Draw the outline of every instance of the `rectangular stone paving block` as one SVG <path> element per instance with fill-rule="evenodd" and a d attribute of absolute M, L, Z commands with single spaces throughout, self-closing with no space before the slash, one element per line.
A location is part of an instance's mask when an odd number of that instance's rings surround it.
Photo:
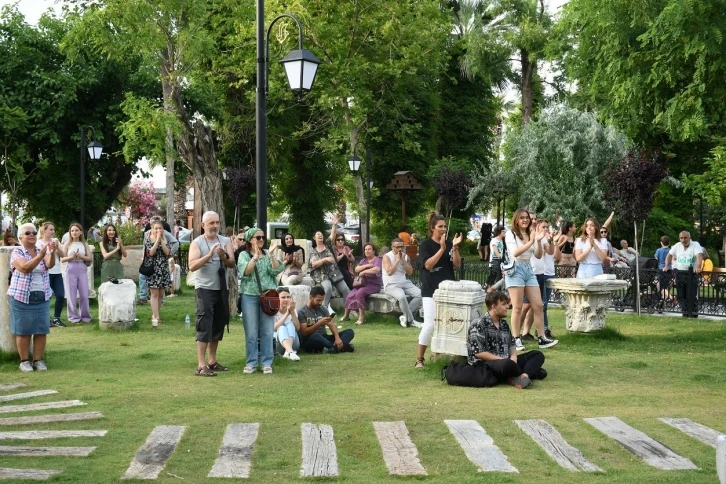
<path fill-rule="evenodd" d="M 248 478 L 251 467 L 251 459 L 255 442 L 257 438 L 259 430 L 259 423 L 231 424 L 227 427 L 218 456 L 211 470 L 207 477 L 228 478 Z"/>
<path fill-rule="evenodd" d="M 426 471 L 421 464 L 418 455 L 417 449 L 410 437 L 407 427 L 403 421 L 395 422 L 372 422 L 383 453 L 383 457 L 391 475 L 401 476 L 416 475 L 427 475 Z"/>
<path fill-rule="evenodd" d="M 658 418 L 663 422 L 710 446 L 716 448 L 718 436 L 722 434 L 717 431 L 686 418 Z"/>
<path fill-rule="evenodd" d="M 302 433 L 302 465 L 300 473 L 300 477 L 333 477 L 339 475 L 337 460 L 337 453 L 332 426 L 322 424 L 318 426 L 310 423 L 303 423 L 301 427 Z"/>
<path fill-rule="evenodd" d="M 0 418 L 0 426 L 25 425 L 66 421 L 72 421 L 87 420 L 103 418 L 102 412 L 85 412 L 84 413 L 52 414 L 23 417 L 18 417 Z"/>
<path fill-rule="evenodd" d="M 106 435 L 107 431 L 105 430 L 36 430 L 32 431 L 6 431 L 0 432 L 0 440 L 10 440 L 14 439 L 21 440 L 37 440 L 57 438 L 88 437 L 101 437 Z"/>
<path fill-rule="evenodd" d="M 444 420 L 447 426 L 465 452 L 467 458 L 479 468 L 479 471 L 497 471 L 518 473 L 519 471 L 509 462 L 507 458 L 495 444 L 492 439 L 481 426 L 478 422 L 471 420 Z"/>
<path fill-rule="evenodd" d="M 66 456 L 85 457 L 95 450 L 96 447 L 36 447 L 14 446 L 0 446 L 0 455 L 7 456 L 24 456 L 31 457 L 54 456 Z"/>
<path fill-rule="evenodd" d="M 156 479 L 177 447 L 186 429 L 186 426 L 157 426 L 150 434 L 146 441 L 137 452 L 129 467 L 121 479 Z"/>
<path fill-rule="evenodd" d="M 562 467 L 571 471 L 603 472 L 601 468 L 589 462 L 578 449 L 570 445 L 554 427 L 544 420 L 515 420 L 514 422 L 526 433 L 554 460 Z"/>
<path fill-rule="evenodd" d="M 615 440 L 628 450 L 645 461 L 649 465 L 661 470 L 688 470 L 699 469 L 690 460 L 678 454 L 663 444 L 651 438 L 646 434 L 626 424 L 616 417 L 603 417 L 599 418 L 584 418 L 585 421 L 606 435 Z"/>
<path fill-rule="evenodd" d="M 7 391 L 23 387 L 27 386 L 26 385 L 25 383 L 21 383 L 17 382 L 19 383 L 0 384 L 0 391 Z"/>
<path fill-rule="evenodd" d="M 0 396 L 0 403 L 5 402 L 22 399 L 53 394 L 57 394 L 58 392 L 54 390 L 39 390 L 37 391 L 20 393 Z"/>
<path fill-rule="evenodd" d="M 22 479 L 27 480 L 46 480 L 55 475 L 62 473 L 62 470 L 51 470 L 29 469 L 0 468 L 0 479 L 9 479 L 18 480 Z"/>
<path fill-rule="evenodd" d="M 41 403 L 36 404 L 18 405 L 0 406 L 0 414 L 5 413 L 9 413 L 44 410 L 86 405 L 86 403 L 76 400 L 69 400 L 67 401 L 61 401 Z"/>

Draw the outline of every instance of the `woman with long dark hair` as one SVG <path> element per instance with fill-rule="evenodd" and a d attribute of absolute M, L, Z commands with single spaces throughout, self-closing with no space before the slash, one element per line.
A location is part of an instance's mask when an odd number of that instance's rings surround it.
<path fill-rule="evenodd" d="M 560 255 L 558 260 L 556 261 L 559 265 L 568 266 L 575 266 L 576 262 L 574 256 L 575 234 L 576 228 L 574 222 L 570 221 L 563 221 L 561 233 L 556 242 L 556 249 Z"/>
<path fill-rule="evenodd" d="M 453 242 L 446 239 L 447 229 L 445 216 L 430 212 L 428 219 L 428 238 L 421 242 L 419 249 L 420 259 L 423 264 L 421 272 L 421 282 L 422 306 L 424 314 L 423 326 L 419 335 L 417 356 L 415 368 L 423 368 L 425 361 L 425 352 L 431 342 L 434 326 L 434 314 L 435 310 L 433 296 L 434 292 L 444 280 L 455 280 L 454 267 L 459 267 L 461 263 L 461 257 L 459 253 L 459 246 L 463 239 L 462 233 L 457 233 Z"/>
<path fill-rule="evenodd" d="M 514 214 L 511 224 L 511 230 L 507 231 L 505 236 L 507 256 L 508 261 L 514 261 L 514 266 L 505 277 L 505 282 L 512 304 L 511 326 L 517 352 L 525 349 L 521 336 L 522 310 L 524 303 L 524 296 L 526 295 L 533 313 L 534 323 L 538 333 L 538 344 L 541 349 L 554 346 L 559 342 L 547 337 L 545 333 L 544 322 L 543 303 L 540 291 L 540 287 L 529 260 L 533 257 L 541 258 L 543 254 L 543 246 L 542 241 L 546 235 L 546 230 L 536 231 L 532 224 L 532 217 L 528 211 L 520 208 Z"/>
<path fill-rule="evenodd" d="M 103 258 L 101 269 L 101 281 L 104 282 L 108 280 L 115 281 L 124 277 L 124 271 L 121 262 L 122 258 L 127 256 L 126 250 L 121 239 L 118 235 L 116 228 L 113 224 L 107 224 L 104 228 L 100 247 Z"/>

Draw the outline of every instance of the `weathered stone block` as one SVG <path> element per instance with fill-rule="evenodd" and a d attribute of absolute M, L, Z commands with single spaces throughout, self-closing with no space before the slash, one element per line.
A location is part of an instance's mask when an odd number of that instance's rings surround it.
<path fill-rule="evenodd" d="M 119 284 L 114 284 L 110 282 L 106 282 L 101 285 L 99 289 L 99 327 L 103 330 L 124 330 L 130 328 L 134 323 L 136 316 L 136 301 L 137 285 L 130 279 L 122 279 Z"/>
<path fill-rule="evenodd" d="M 564 306 L 566 310 L 566 330 L 576 332 L 588 332 L 600 330 L 605 328 L 605 315 L 611 292 L 627 288 L 628 282 L 623 280 L 582 279 L 572 278 L 555 278 L 548 281 L 548 286 L 561 292 L 564 296 Z"/>
<path fill-rule="evenodd" d="M 7 295 L 8 285 L 8 275 L 10 272 L 10 258 L 14 247 L 6 247 L 2 246 L 0 249 L 0 352 L 7 354 L 17 354 L 17 349 L 15 336 L 10 333 L 10 307 Z"/>
<path fill-rule="evenodd" d="M 431 344 L 431 352 L 463 356 L 467 355 L 466 339 L 469 325 L 471 321 L 481 316 L 485 293 L 480 284 L 474 281 L 443 281 L 434 293 L 433 299 L 435 304 L 434 331 Z"/>

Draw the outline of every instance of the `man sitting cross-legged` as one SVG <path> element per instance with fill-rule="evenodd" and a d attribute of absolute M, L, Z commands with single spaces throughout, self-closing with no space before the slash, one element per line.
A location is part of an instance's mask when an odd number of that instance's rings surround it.
<path fill-rule="evenodd" d="M 300 324 L 301 347 L 304 351 L 312 353 L 325 352 L 335 353 L 342 352 L 354 352 L 354 347 L 350 343 L 354 337 L 354 332 L 351 328 L 338 332 L 337 328 L 329 314 L 328 309 L 322 306 L 326 291 L 321 286 L 313 286 L 310 291 L 309 299 L 306 306 L 298 310 L 298 317 Z M 330 329 L 332 335 L 327 335 L 326 326 Z"/>
<path fill-rule="evenodd" d="M 542 368 L 545 358 L 542 352 L 536 350 L 517 355 L 515 343 L 505 318 L 508 311 L 510 302 L 508 296 L 499 290 L 487 294 L 485 301 L 488 312 L 472 322 L 469 328 L 467 338 L 468 364 L 473 365 L 480 360 L 484 361 L 490 372 L 495 376 L 499 383 L 507 382 L 519 389 L 524 389 L 532 384 L 532 379 L 544 379 L 548 373 Z"/>

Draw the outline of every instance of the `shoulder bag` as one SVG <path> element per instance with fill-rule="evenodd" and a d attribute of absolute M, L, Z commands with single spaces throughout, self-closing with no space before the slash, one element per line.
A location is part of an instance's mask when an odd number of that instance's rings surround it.
<path fill-rule="evenodd" d="M 500 266 L 501 272 L 506 276 L 511 277 L 514 273 L 516 261 L 516 258 L 509 258 L 508 250 L 504 250 L 502 256 L 502 262 Z M 518 246 L 516 234 L 512 230 L 512 234 L 515 241 L 515 246 Z"/>
<path fill-rule="evenodd" d="M 272 316 L 276 315 L 279 311 L 280 305 L 279 293 L 274 289 L 263 291 L 256 263 L 254 270 L 257 283 L 260 294 L 259 298 L 261 310 L 267 315 Z"/>
<path fill-rule="evenodd" d="M 495 376 L 489 370 L 486 364 L 482 362 L 478 362 L 474 365 L 470 365 L 466 362 L 453 361 L 448 365 L 441 369 L 441 379 L 446 381 L 449 385 L 472 387 L 478 387 L 478 388 L 495 386 L 498 382 Z"/>
<path fill-rule="evenodd" d="M 144 256 L 141 265 L 139 269 L 139 273 L 147 277 L 154 275 L 153 259 L 148 256 L 148 252 L 146 248 L 144 248 Z"/>

